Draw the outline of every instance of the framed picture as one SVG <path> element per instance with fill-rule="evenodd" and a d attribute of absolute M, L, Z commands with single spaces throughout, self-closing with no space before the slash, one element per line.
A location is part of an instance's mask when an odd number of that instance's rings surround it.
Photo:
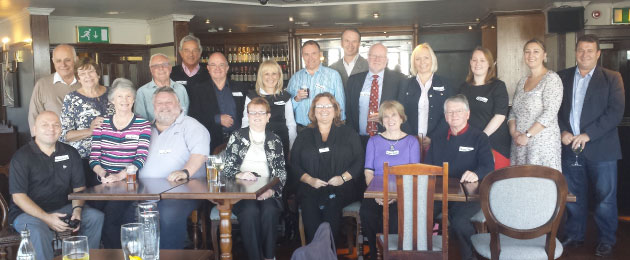
<path fill-rule="evenodd" d="M 2 96 L 2 105 L 6 107 L 20 107 L 19 101 L 18 88 L 18 78 L 17 73 L 11 73 L 7 71 L 5 64 L 0 64 L 1 76 L 0 76 Z"/>

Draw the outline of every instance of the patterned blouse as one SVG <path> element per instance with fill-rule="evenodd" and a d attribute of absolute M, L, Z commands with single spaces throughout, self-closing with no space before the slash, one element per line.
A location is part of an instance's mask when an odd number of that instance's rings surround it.
<path fill-rule="evenodd" d="M 286 175 L 285 162 L 283 152 L 283 145 L 279 137 L 270 131 L 265 131 L 265 141 L 264 146 L 267 159 L 267 164 L 269 168 L 270 177 L 278 177 L 280 181 L 277 185 L 273 187 L 274 192 L 273 197 L 280 198 L 282 194 L 282 190 L 286 182 Z M 240 172 L 241 165 L 249 149 L 250 144 L 249 135 L 249 127 L 245 128 L 242 128 L 232 133 L 229 139 L 226 152 L 226 160 L 224 170 L 225 177 L 235 178 L 235 175 Z"/>
<path fill-rule="evenodd" d="M 89 128 L 91 123 L 94 118 L 99 116 L 104 117 L 108 117 L 114 114 L 114 108 L 113 104 L 109 103 L 107 98 L 109 89 L 99 97 L 92 98 L 84 96 L 77 91 L 73 91 L 65 96 L 61 114 L 62 134 L 59 140 L 72 146 L 77 149 L 82 159 L 89 159 L 92 137 L 90 136 L 83 139 L 71 142 L 66 140 L 66 135 L 68 131 L 75 130 L 80 130 Z"/>

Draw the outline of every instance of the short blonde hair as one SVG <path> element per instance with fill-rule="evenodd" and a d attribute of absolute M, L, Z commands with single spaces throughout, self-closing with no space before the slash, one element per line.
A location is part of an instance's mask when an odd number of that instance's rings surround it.
<path fill-rule="evenodd" d="M 415 76 L 416 76 L 418 72 L 416 67 L 415 69 L 415 58 L 418 54 L 422 48 L 424 48 L 428 50 L 430 54 L 432 62 L 431 72 L 434 73 L 438 70 L 438 63 L 437 58 L 431 46 L 427 43 L 422 43 L 417 46 L 413 51 L 411 55 L 410 64 L 410 73 Z"/>
<path fill-rule="evenodd" d="M 406 122 L 407 118 L 407 117 L 404 111 L 404 106 L 403 108 L 402 104 L 397 101 L 393 100 L 388 100 L 386 101 L 385 101 L 380 105 L 378 113 L 379 113 L 379 121 L 382 125 L 383 123 L 383 119 L 385 111 L 392 111 L 390 110 L 396 111 L 402 120 L 402 123 Z"/>
<path fill-rule="evenodd" d="M 256 92 L 260 95 L 262 95 L 260 90 L 264 88 L 263 79 L 263 74 L 270 71 L 274 71 L 278 73 L 279 77 L 278 81 L 274 89 L 274 93 L 268 93 L 275 95 L 280 93 L 283 89 L 283 75 L 282 70 L 280 66 L 276 61 L 272 60 L 268 60 L 260 64 L 257 75 L 257 79 L 255 87 Z"/>

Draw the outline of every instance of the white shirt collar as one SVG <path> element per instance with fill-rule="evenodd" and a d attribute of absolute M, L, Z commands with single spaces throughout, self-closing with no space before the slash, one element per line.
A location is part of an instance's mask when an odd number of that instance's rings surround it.
<path fill-rule="evenodd" d="M 59 72 L 55 72 L 53 78 L 53 84 L 57 84 L 55 83 L 60 82 L 67 85 L 65 81 L 63 81 L 62 77 L 57 73 Z M 70 85 L 77 83 L 77 81 L 76 77 L 73 76 L 73 80 Z"/>
<path fill-rule="evenodd" d="M 344 65 L 353 67 L 357 60 L 358 60 L 359 55 L 358 52 L 350 63 L 346 63 L 345 58 L 342 58 L 342 61 Z"/>

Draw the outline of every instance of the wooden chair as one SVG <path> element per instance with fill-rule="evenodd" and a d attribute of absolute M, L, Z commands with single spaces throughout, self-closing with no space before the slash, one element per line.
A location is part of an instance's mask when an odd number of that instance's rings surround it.
<path fill-rule="evenodd" d="M 557 240 L 556 235 L 565 206 L 568 190 L 566 182 L 562 174 L 557 170 L 542 166 L 527 165 L 523 166 L 514 166 L 496 170 L 485 177 L 480 186 L 480 194 L 481 206 L 490 233 L 472 235 L 471 239 L 476 252 L 481 256 L 490 259 L 521 259 L 524 253 L 531 259 L 555 259 L 561 256 L 563 249 L 561 243 Z"/>
<path fill-rule="evenodd" d="M 8 214 L 9 206 L 8 201 L 9 197 L 8 184 L 8 177 L 9 173 L 8 169 L 8 165 L 4 166 L 0 166 L 0 185 L 3 185 L 0 188 L 0 260 L 4 260 L 11 259 L 15 258 L 15 249 L 18 247 L 21 240 L 20 234 L 11 227 L 8 222 Z"/>
<path fill-rule="evenodd" d="M 377 234 L 378 259 L 448 259 L 448 225 L 442 224 L 442 236 L 433 236 L 433 213 L 436 176 L 443 176 L 443 191 L 448 191 L 448 163 L 444 163 L 442 167 L 423 164 L 411 164 L 391 166 L 385 161 L 384 166 L 384 201 L 389 201 L 389 176 L 394 174 L 395 178 L 398 218 L 398 234 L 389 234 L 389 204 L 384 202 L 383 215 L 383 234 Z M 442 215 L 444 220 L 448 220 L 448 202 L 447 198 L 448 192 L 442 192 Z"/>

